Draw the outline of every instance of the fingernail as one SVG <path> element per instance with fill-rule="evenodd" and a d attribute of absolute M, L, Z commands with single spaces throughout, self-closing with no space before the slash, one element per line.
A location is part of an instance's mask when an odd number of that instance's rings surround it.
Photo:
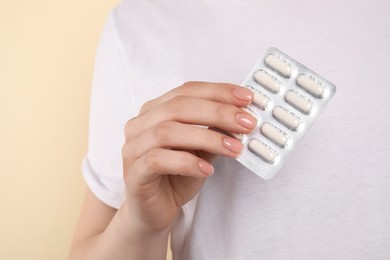
<path fill-rule="evenodd" d="M 234 138 L 228 137 L 224 137 L 223 139 L 223 143 L 226 148 L 234 153 L 238 155 L 240 154 L 243 148 L 243 144 L 241 142 Z"/>
<path fill-rule="evenodd" d="M 214 169 L 214 167 L 212 165 L 205 161 L 201 160 L 199 162 L 199 167 L 202 172 L 206 175 L 209 176 L 213 175 Z"/>
<path fill-rule="evenodd" d="M 257 121 L 255 117 L 248 115 L 250 114 L 242 113 L 237 113 L 236 118 L 236 120 L 238 123 L 246 128 L 253 129 L 257 125 Z"/>
<path fill-rule="evenodd" d="M 235 97 L 241 100 L 246 101 L 251 101 L 253 99 L 253 95 L 254 95 L 252 91 L 248 89 L 244 88 L 234 88 L 232 92 Z"/>

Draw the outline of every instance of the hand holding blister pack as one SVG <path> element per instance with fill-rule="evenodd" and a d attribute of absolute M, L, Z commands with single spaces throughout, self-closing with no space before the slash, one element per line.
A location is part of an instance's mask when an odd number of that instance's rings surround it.
<path fill-rule="evenodd" d="M 276 48 L 270 48 L 257 63 L 241 85 L 250 89 L 254 94 L 253 103 L 244 109 L 258 119 L 258 126 L 249 134 L 242 135 L 232 134 L 243 142 L 245 148 L 236 160 L 264 179 L 269 179 L 273 177 L 287 159 L 288 155 L 292 152 L 330 100 L 336 91 L 335 85 L 293 59 Z"/>

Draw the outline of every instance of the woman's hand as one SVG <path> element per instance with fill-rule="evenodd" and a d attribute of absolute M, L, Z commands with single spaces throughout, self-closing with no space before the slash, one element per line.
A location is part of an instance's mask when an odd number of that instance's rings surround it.
<path fill-rule="evenodd" d="M 256 121 L 251 115 L 241 109 L 252 101 L 253 95 L 249 90 L 235 85 L 197 82 L 189 82 L 143 105 L 139 115 L 128 122 L 125 129 L 126 142 L 123 147 L 123 165 L 126 196 L 124 204 L 117 210 L 110 207 L 100 201 L 90 190 L 87 193 L 74 241 L 72 246 L 71 259 L 154 259 L 165 259 L 170 228 L 181 207 L 195 196 L 208 176 L 213 173 L 213 167 L 210 163 L 212 156 L 219 155 L 233 157 L 238 156 L 243 148 L 241 142 L 222 132 L 248 133 L 255 127 Z M 221 129 L 217 131 L 211 129 Z"/>
<path fill-rule="evenodd" d="M 144 234 L 151 234 L 161 232 L 170 228 L 181 206 L 191 200 L 198 192 L 207 177 L 213 174 L 213 166 L 209 163 L 213 155 L 220 155 L 234 158 L 238 156 L 243 148 L 242 143 L 234 138 L 211 129 L 216 128 L 224 132 L 243 133 L 249 133 L 256 125 L 256 119 L 241 109 L 251 103 L 254 94 L 249 90 L 235 85 L 199 82 L 189 82 L 159 97 L 144 104 L 139 115 L 128 122 L 125 128 L 126 141 L 122 151 L 124 176 L 126 187 L 126 199 L 125 206 L 128 216 L 139 231 Z"/>

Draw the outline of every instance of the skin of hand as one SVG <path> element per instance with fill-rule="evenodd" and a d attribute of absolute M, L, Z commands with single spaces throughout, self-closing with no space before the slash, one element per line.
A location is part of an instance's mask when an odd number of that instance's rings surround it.
<path fill-rule="evenodd" d="M 243 148 L 242 143 L 223 132 L 242 133 L 248 133 L 254 129 L 257 123 L 256 118 L 241 109 L 252 102 L 253 94 L 250 90 L 232 84 L 199 82 L 188 82 L 159 97 L 146 103 L 142 107 L 138 116 L 127 122 L 125 129 L 126 140 L 122 150 L 124 179 L 126 187 L 126 200 L 124 205 L 126 214 L 136 226 L 140 234 L 153 234 L 169 230 L 181 206 L 191 200 L 198 192 L 205 180 L 212 175 L 214 170 L 211 161 L 214 155 L 219 155 L 234 158 L 238 156 Z"/>

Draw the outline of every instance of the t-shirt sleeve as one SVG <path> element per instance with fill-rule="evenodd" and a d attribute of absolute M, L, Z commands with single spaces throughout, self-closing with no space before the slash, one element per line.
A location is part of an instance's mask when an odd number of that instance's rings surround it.
<path fill-rule="evenodd" d="M 90 109 L 89 138 L 88 151 L 84 158 L 82 167 L 84 179 L 91 190 L 101 201 L 110 206 L 118 209 L 124 200 L 124 185 L 122 171 L 122 157 L 121 152 L 124 141 L 124 127 L 127 121 L 132 117 L 136 115 L 132 109 L 127 83 L 125 61 L 120 46 L 120 42 L 115 30 L 115 26 L 112 15 L 110 15 L 102 32 L 98 47 L 96 56 L 92 89 Z"/>

